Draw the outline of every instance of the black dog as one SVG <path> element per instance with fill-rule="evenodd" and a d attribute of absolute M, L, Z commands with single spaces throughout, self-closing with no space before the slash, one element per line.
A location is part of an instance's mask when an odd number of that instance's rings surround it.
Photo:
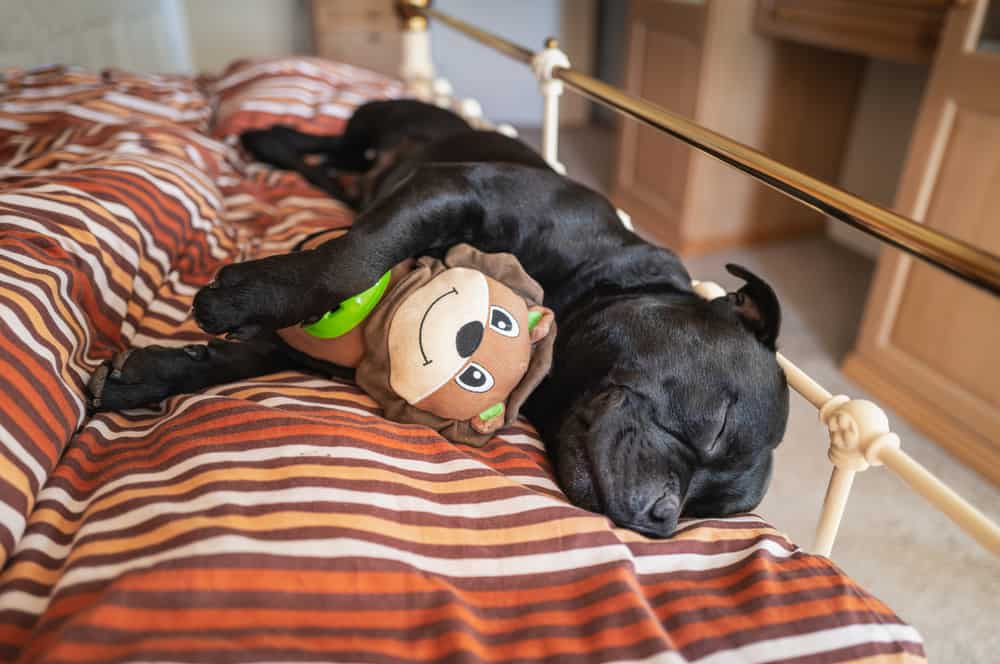
<path fill-rule="evenodd" d="M 689 275 L 673 252 L 652 246 L 622 227 L 614 209 L 604 197 L 551 171 L 536 153 L 520 142 L 495 133 L 457 129 L 396 156 L 373 188 L 373 203 L 364 209 L 348 234 L 311 250 L 227 266 L 195 297 L 194 316 L 204 330 L 244 340 L 178 349 L 150 348 L 124 353 L 98 371 L 91 383 L 95 403 L 106 408 L 121 408 L 162 399 L 168 395 L 297 366 L 331 370 L 294 356 L 268 335 L 274 330 L 317 317 L 342 300 L 369 287 L 389 268 L 409 256 L 438 255 L 462 241 L 488 252 L 510 251 L 545 289 L 546 305 L 555 311 L 559 327 L 552 372 L 523 409 L 542 434 L 564 492 L 577 505 L 608 516 L 618 524 L 654 536 L 670 536 L 680 516 L 719 516 L 753 509 L 762 498 L 771 476 L 772 451 L 782 438 L 788 414 L 788 389 L 774 352 L 781 314 L 774 292 L 760 279 L 736 265 L 727 269 L 747 282 L 739 291 L 709 302 L 692 292 Z M 374 140 L 359 142 L 348 157 L 360 164 Z M 316 148 L 308 136 L 294 135 L 304 152 Z M 350 129 L 337 145 L 351 144 Z M 265 148 L 257 157 L 273 160 Z"/>

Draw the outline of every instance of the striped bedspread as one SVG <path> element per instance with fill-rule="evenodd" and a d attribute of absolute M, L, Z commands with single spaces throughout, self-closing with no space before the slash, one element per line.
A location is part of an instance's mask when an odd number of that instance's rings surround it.
<path fill-rule="evenodd" d="M 192 296 L 223 264 L 252 254 L 286 250 L 307 232 L 350 225 L 349 211 L 293 175 L 248 162 L 235 147 L 234 133 L 280 121 L 319 132 L 339 132 L 357 103 L 400 94 L 397 84 L 360 70 L 310 58 L 238 63 L 214 81 L 61 68 L 5 72 L 0 93 L 0 660 L 26 662 L 504 661 L 755 662 L 923 661 L 920 636 L 826 559 L 806 554 L 756 515 L 685 522 L 670 541 L 651 541 L 569 504 L 553 482 L 540 440 L 525 421 L 504 431 L 483 448 L 456 446 L 420 427 L 389 423 L 356 386 L 297 372 L 281 373 L 172 398 L 154 407 L 92 416 L 84 410 L 84 385 L 99 361 L 130 345 L 182 344 L 206 338 L 187 315 Z"/>

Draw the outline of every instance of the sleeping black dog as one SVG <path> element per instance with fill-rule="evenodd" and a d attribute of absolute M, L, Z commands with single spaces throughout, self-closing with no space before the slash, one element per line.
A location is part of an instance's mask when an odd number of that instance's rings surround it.
<path fill-rule="evenodd" d="M 773 450 L 783 437 L 788 411 L 788 387 L 774 355 L 781 315 L 773 289 L 742 267 L 727 268 L 747 283 L 736 292 L 708 302 L 691 291 L 690 278 L 675 253 L 653 246 L 622 227 L 613 206 L 602 196 L 553 172 L 537 154 L 521 142 L 493 132 L 475 132 L 445 110 L 409 101 L 372 103 L 359 109 L 341 139 L 312 137 L 283 128 L 243 135 L 244 145 L 260 159 L 296 168 L 305 153 L 325 153 L 326 164 L 310 176 L 331 191 L 329 172 L 346 166 L 369 175 L 359 198 L 362 209 L 349 233 L 314 249 L 227 266 L 194 299 L 194 316 L 204 330 L 231 338 L 180 349 L 153 347 L 126 351 L 99 369 L 91 381 L 92 405 L 106 410 L 158 401 L 170 395 L 297 366 L 342 376 L 341 369 L 297 355 L 276 338 L 274 330 L 317 318 L 342 300 L 371 286 L 387 270 L 407 257 L 441 254 L 462 241 L 487 252 L 510 251 L 545 289 L 545 304 L 555 312 L 559 325 L 552 372 L 522 409 L 541 432 L 563 490 L 576 505 L 606 515 L 618 524 L 658 538 L 672 534 L 679 516 L 716 517 L 753 509 L 769 484 Z"/>

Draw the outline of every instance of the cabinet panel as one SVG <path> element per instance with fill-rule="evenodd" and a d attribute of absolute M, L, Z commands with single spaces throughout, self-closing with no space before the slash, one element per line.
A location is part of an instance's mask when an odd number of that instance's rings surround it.
<path fill-rule="evenodd" d="M 845 364 L 845 372 L 973 467 L 1000 484 L 1000 478 L 1000 300 L 894 249 L 883 249 L 856 347 Z M 986 16 L 987 0 L 975 0 L 951 11 L 927 89 L 900 184 L 896 207 L 904 214 L 948 234 L 995 253 L 1000 253 L 1000 228 L 995 210 L 1000 209 L 1000 86 L 1000 54 L 971 51 Z"/>
<path fill-rule="evenodd" d="M 402 42 L 399 22 L 395 12 L 393 0 L 311 0 L 315 48 L 318 55 L 340 62 L 364 67 L 392 77 L 399 76 L 399 68 L 402 61 Z"/>
<path fill-rule="evenodd" d="M 693 117 L 696 109 L 707 6 L 647 0 L 638 0 L 632 4 L 627 23 L 628 28 L 625 85 L 627 91 L 687 117 Z M 679 248 L 682 242 L 680 231 L 692 149 L 678 140 L 627 118 L 621 126 L 614 193 L 615 201 L 630 213 L 641 233 L 662 244 Z"/>
<path fill-rule="evenodd" d="M 948 381 L 963 386 L 971 398 L 982 399 L 984 406 L 1000 407 L 1000 353 L 995 346 L 1000 339 L 1000 300 L 922 264 L 914 264 L 908 272 L 898 312 L 892 326 L 889 343 L 922 363 Z M 925 223 L 989 251 L 1000 254 L 1000 224 L 996 223 L 1000 197 L 1000 115 L 961 108 L 955 113 L 936 182 L 931 194 Z"/>
<path fill-rule="evenodd" d="M 640 28 L 643 42 L 639 95 L 664 107 L 690 117 L 694 111 L 697 87 L 698 47 L 689 40 L 651 29 Z M 683 205 L 685 177 L 691 151 L 684 143 L 644 125 L 639 125 L 630 137 L 634 142 L 635 157 L 632 176 L 635 193 L 651 203 L 665 205 L 668 213 L 678 213 Z"/>
<path fill-rule="evenodd" d="M 842 157 L 864 61 L 861 57 L 761 37 L 753 31 L 754 4 L 719 0 L 697 3 L 637 0 L 628 18 L 626 85 L 627 91 L 759 150 L 780 161 L 825 180 L 834 180 Z M 688 256 L 733 245 L 771 240 L 821 230 L 823 217 L 706 155 L 698 153 L 679 140 L 626 119 L 622 124 L 612 197 L 616 204 L 629 213 L 639 234 Z"/>
<path fill-rule="evenodd" d="M 853 52 L 873 57 L 911 63 L 930 62 L 933 57 L 948 8 L 953 3 L 949 0 L 760 0 L 756 22 L 758 30 L 770 36 L 803 42 L 828 48 Z"/>

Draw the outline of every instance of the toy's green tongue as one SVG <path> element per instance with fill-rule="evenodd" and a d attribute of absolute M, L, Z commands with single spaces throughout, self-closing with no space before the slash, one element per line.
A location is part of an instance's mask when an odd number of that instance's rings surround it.
<path fill-rule="evenodd" d="M 504 413 L 504 405 L 501 403 L 497 403 L 483 411 L 479 415 L 480 419 L 485 422 Z"/>
<path fill-rule="evenodd" d="M 543 314 L 537 311 L 528 311 L 528 323 L 529 331 L 534 329 L 542 318 Z"/>
<path fill-rule="evenodd" d="M 305 331 L 311 335 L 319 338 L 330 339 L 340 337 L 357 327 L 371 312 L 380 301 L 388 287 L 391 275 L 391 270 L 385 273 L 373 286 L 358 294 L 341 302 L 337 309 L 327 312 L 324 316 L 314 323 L 302 326 Z"/>

